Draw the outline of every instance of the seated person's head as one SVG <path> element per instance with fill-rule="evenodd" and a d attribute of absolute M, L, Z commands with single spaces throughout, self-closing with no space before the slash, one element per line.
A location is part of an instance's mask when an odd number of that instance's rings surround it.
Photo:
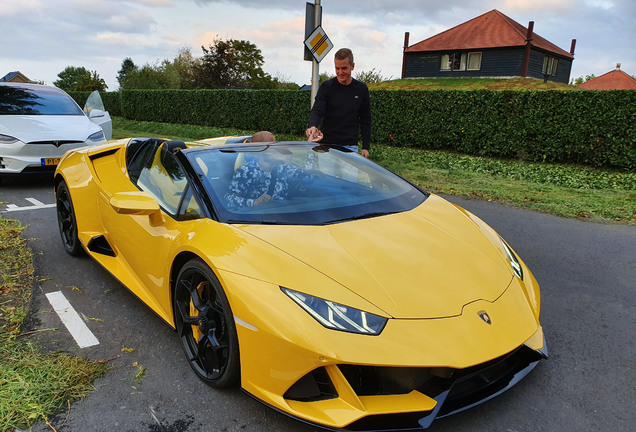
<path fill-rule="evenodd" d="M 274 136 L 271 132 L 267 131 L 261 131 L 254 134 L 251 139 L 251 142 L 272 142 L 276 141 L 275 137 Z"/>

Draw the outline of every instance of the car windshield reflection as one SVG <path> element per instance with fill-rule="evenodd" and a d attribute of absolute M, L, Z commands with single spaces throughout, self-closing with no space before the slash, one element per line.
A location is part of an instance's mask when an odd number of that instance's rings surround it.
<path fill-rule="evenodd" d="M 194 149 L 184 152 L 197 172 L 217 212 L 224 222 L 237 223 L 299 224 L 303 225 L 336 223 L 411 210 L 423 202 L 428 195 L 399 177 L 376 164 L 345 148 L 332 146 L 317 146 L 312 143 L 277 143 L 272 145 L 260 145 L 233 147 Z"/>
<path fill-rule="evenodd" d="M 72 98 L 62 91 L 51 87 L 41 86 L 34 88 L 23 86 L 4 85 L 0 87 L 0 115 L 83 115 L 82 111 Z"/>

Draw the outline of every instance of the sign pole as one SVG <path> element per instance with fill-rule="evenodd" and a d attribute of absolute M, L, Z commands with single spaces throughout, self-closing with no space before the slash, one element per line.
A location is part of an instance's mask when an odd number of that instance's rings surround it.
<path fill-rule="evenodd" d="M 313 57 L 312 64 L 312 74 L 311 97 L 311 107 L 313 107 L 317 93 L 319 85 L 319 63 L 317 59 Z M 315 0 L 314 14 L 314 21 L 315 27 L 321 26 L 321 0 Z"/>

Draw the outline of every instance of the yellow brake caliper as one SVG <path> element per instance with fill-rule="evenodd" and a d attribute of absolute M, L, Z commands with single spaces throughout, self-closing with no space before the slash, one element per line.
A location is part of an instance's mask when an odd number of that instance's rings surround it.
<path fill-rule="evenodd" d="M 195 340 L 199 341 L 202 336 L 202 333 L 198 325 L 192 325 L 192 334 Z M 204 298 L 202 295 L 204 290 L 207 286 L 207 281 L 202 281 L 196 288 L 200 299 Z M 199 315 L 199 312 L 194 305 L 193 301 L 190 299 L 190 316 L 194 317 Z"/>

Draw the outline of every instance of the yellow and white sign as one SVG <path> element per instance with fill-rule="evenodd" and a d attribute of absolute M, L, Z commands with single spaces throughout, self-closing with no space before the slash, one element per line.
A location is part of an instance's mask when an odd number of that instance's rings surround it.
<path fill-rule="evenodd" d="M 332 43 L 320 25 L 306 38 L 305 44 L 310 51 L 317 62 L 320 62 L 333 47 Z"/>

